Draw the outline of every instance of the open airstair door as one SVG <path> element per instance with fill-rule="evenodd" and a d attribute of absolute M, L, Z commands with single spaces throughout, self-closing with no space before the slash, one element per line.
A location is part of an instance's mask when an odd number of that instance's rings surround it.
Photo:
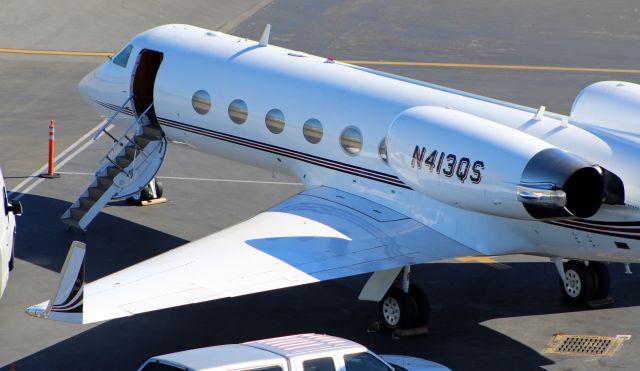
<path fill-rule="evenodd" d="M 68 210 L 63 214 L 62 219 L 69 226 L 84 230 L 106 204 L 111 200 L 125 198 L 140 192 L 154 178 L 160 167 L 166 154 L 167 142 L 157 120 L 154 108 L 154 87 L 157 74 L 162 64 L 163 53 L 146 49 L 140 52 L 132 78 L 131 87 L 132 94 L 106 122 L 103 127 L 104 131 L 119 113 L 124 112 L 127 105 L 131 103 L 134 113 L 131 125 L 119 139 L 107 133 L 114 140 L 114 144 L 103 158 L 95 174 L 95 178 L 90 185 Z"/>
<path fill-rule="evenodd" d="M 146 113 L 149 119 L 155 126 L 159 126 L 156 119 L 155 110 L 153 106 L 154 87 L 157 74 L 163 59 L 163 54 L 159 52 L 147 49 L 145 49 L 140 52 L 136 65 L 132 79 L 131 88 L 133 99 L 133 105 L 137 115 L 143 115 L 146 109 L 150 106 L 152 108 Z"/>

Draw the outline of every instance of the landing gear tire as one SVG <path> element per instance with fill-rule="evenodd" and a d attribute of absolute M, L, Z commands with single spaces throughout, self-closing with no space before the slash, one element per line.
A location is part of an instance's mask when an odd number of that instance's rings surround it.
<path fill-rule="evenodd" d="M 430 317 L 430 304 L 427 296 L 423 290 L 419 286 L 413 285 L 409 285 L 409 295 L 414 305 L 414 313 L 415 313 L 412 325 L 414 327 L 424 326 L 428 324 Z"/>
<path fill-rule="evenodd" d="M 590 269 L 583 263 L 579 261 L 572 260 L 564 263 L 564 271 L 566 283 L 560 280 L 560 286 L 563 299 L 567 302 L 574 304 L 582 304 L 592 299 L 596 289 L 595 284 L 594 275 Z"/>
<path fill-rule="evenodd" d="M 406 293 L 401 289 L 397 287 L 391 287 L 379 304 L 379 314 L 380 320 L 385 327 L 392 330 L 400 328 L 406 328 L 412 325 L 416 316 L 415 311 L 417 300 L 412 299 L 410 295 Z"/>
<path fill-rule="evenodd" d="M 152 199 L 153 199 L 153 190 L 152 190 L 150 185 L 148 185 L 141 191 L 140 196 L 141 200 L 148 201 Z"/>
<path fill-rule="evenodd" d="M 163 195 L 163 184 L 159 181 L 156 179 L 154 179 L 156 191 L 156 198 L 161 198 Z"/>
<path fill-rule="evenodd" d="M 603 299 L 608 297 L 610 289 L 610 277 L 607 265 L 601 262 L 590 262 L 588 266 L 589 271 L 592 273 L 594 280 L 595 288 L 594 293 L 591 299 L 594 300 Z"/>

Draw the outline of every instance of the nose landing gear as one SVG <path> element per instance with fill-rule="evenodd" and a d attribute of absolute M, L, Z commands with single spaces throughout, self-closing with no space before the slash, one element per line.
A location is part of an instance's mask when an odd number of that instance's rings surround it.
<path fill-rule="evenodd" d="M 158 178 L 153 178 L 150 183 L 139 192 L 128 198 L 127 197 L 127 202 L 137 205 L 144 206 L 151 204 L 166 202 L 166 199 L 163 198 L 163 186 L 161 182 L 156 179 Z"/>

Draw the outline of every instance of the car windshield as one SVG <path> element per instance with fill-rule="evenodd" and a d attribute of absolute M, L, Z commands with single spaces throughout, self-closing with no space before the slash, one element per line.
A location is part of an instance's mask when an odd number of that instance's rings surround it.
<path fill-rule="evenodd" d="M 409 371 L 408 369 L 393 363 L 390 363 L 390 365 L 392 365 L 396 371 Z"/>
<path fill-rule="evenodd" d="M 186 368 L 179 367 L 165 364 L 157 361 L 153 361 L 146 364 L 141 370 L 144 371 L 171 371 L 182 370 L 186 370 Z"/>
<path fill-rule="evenodd" d="M 346 371 L 393 371 L 393 370 L 377 358 L 371 354 L 367 352 L 361 352 L 363 353 L 348 354 L 344 356 L 345 365 Z"/>

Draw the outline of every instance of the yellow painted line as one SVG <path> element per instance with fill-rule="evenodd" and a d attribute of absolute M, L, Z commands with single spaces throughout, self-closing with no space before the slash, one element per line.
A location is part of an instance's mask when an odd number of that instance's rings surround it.
<path fill-rule="evenodd" d="M 570 72 L 586 72 L 609 73 L 617 73 L 640 74 L 640 69 L 626 69 L 604 68 L 571 67 L 549 66 L 512 65 L 486 64 L 452 63 L 430 62 L 393 61 L 347 60 L 342 60 L 341 62 L 350 64 L 361 65 L 377 65 L 400 66 L 435 67 L 462 68 L 498 69 L 519 70 L 555 71 Z"/>
<path fill-rule="evenodd" d="M 550 71 L 565 72 L 583 72 L 640 74 L 640 69 L 593 68 L 585 67 L 538 66 L 524 65 L 477 64 L 467 63 L 424 62 L 412 61 L 386 61 L 380 60 L 376 61 L 368 60 L 340 60 L 344 63 L 359 65 L 376 65 L 399 66 L 430 67 L 459 68 L 497 69 L 518 70 Z M 28 54 L 39 55 L 56 55 L 79 56 L 102 57 L 112 56 L 113 52 L 93 52 L 71 51 L 38 50 L 24 49 L 0 48 L 0 53 Z"/>
<path fill-rule="evenodd" d="M 111 56 L 114 54 L 110 52 L 92 52 L 70 51 L 64 51 L 42 50 L 19 49 L 5 48 L 0 48 L 0 53 L 28 54 L 41 55 L 57 55 L 80 56 L 103 57 Z"/>
<path fill-rule="evenodd" d="M 461 262 L 468 262 L 487 263 L 487 264 L 494 263 L 498 263 L 493 257 L 489 256 L 465 256 L 467 257 L 462 257 L 454 258 L 454 260 Z"/>
<path fill-rule="evenodd" d="M 467 256 L 463 257 L 454 258 L 455 261 L 466 263 L 478 263 L 485 264 L 496 269 L 501 270 L 511 269 L 509 265 L 501 263 L 497 261 L 491 256 Z"/>

